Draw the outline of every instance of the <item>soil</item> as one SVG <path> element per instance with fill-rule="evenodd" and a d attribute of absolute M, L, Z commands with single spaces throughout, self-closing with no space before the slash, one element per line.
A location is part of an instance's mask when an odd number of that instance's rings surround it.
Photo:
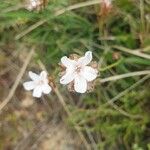
<path fill-rule="evenodd" d="M 70 129 L 67 125 L 66 120 L 66 115 L 61 105 L 54 96 L 51 100 L 47 97 L 42 97 L 41 99 L 37 99 L 33 98 L 31 92 L 28 92 L 23 89 L 22 84 L 25 80 L 29 80 L 28 79 L 27 71 L 31 69 L 38 70 L 37 64 L 32 60 L 28 66 L 23 78 L 20 82 L 20 84 L 14 94 L 11 100 L 5 107 L 0 115 L 0 149 L 5 150 L 33 150 L 80 150 L 82 145 L 77 134 Z M 19 73 L 20 69 L 23 64 L 28 53 L 26 49 L 21 51 L 17 50 L 13 47 L 9 48 L 8 47 L 4 47 L 0 49 L 0 94 L 1 100 L 0 98 L 0 103 L 5 99 L 14 83 L 16 79 L 17 74 Z"/>

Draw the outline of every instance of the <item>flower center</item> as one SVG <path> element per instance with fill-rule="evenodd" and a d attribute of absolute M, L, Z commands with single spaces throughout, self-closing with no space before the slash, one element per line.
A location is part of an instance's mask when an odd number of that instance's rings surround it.
<path fill-rule="evenodd" d="M 37 84 L 40 85 L 44 84 L 44 81 L 43 80 L 39 80 Z"/>
<path fill-rule="evenodd" d="M 75 72 L 79 73 L 81 70 L 81 66 L 77 65 L 75 69 Z"/>

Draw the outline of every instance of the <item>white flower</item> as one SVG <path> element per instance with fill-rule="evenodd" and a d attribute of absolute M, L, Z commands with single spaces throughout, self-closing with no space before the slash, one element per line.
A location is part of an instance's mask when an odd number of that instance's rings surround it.
<path fill-rule="evenodd" d="M 26 6 L 27 10 L 29 10 L 30 11 L 41 5 L 41 1 L 39 0 L 29 0 L 27 7 Z"/>
<path fill-rule="evenodd" d="M 102 3 L 104 3 L 108 9 L 112 4 L 112 0 L 102 0 Z"/>
<path fill-rule="evenodd" d="M 29 91 L 32 90 L 33 90 L 33 95 L 34 97 L 38 97 L 38 98 L 42 96 L 42 93 L 47 94 L 49 94 L 50 93 L 52 89 L 49 85 L 48 82 L 49 82 L 47 78 L 47 74 L 46 71 L 43 71 L 39 74 L 41 75 L 38 75 L 34 73 L 31 71 L 29 71 L 29 77 L 33 80 L 31 81 L 30 81 L 23 83 L 24 88 Z"/>
<path fill-rule="evenodd" d="M 88 85 L 87 83 L 92 81 L 96 78 L 98 73 L 97 69 L 95 69 L 89 66 L 87 66 L 92 60 L 92 53 L 93 52 L 89 51 L 84 54 L 86 55 L 82 57 L 77 60 L 73 60 L 68 58 L 65 56 L 61 58 L 61 62 L 66 68 L 66 72 L 64 76 L 60 79 L 60 83 L 64 85 L 66 85 L 70 83 L 70 82 L 74 82 L 74 90 L 79 93 L 85 93 L 87 90 Z"/>

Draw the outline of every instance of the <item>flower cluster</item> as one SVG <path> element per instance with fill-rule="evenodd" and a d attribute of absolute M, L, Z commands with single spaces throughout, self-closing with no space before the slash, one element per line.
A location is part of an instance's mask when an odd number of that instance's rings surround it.
<path fill-rule="evenodd" d="M 96 78 L 98 74 L 97 63 L 92 61 L 92 53 L 91 51 L 87 51 L 83 57 L 79 57 L 78 55 L 74 54 L 69 57 L 65 56 L 61 58 L 61 65 L 63 69 L 62 73 L 61 71 L 61 76 L 60 83 L 64 85 L 67 85 L 69 90 L 72 91 L 80 93 L 84 93 L 87 91 L 91 91 L 93 88 L 94 84 L 93 82 Z M 52 90 L 52 85 L 50 86 L 46 71 L 43 71 L 38 75 L 30 71 L 29 73 L 29 77 L 33 80 L 31 81 L 25 82 L 23 85 L 26 90 L 33 90 L 33 96 L 38 98 L 42 96 L 42 92 L 44 94 L 49 94 Z"/>

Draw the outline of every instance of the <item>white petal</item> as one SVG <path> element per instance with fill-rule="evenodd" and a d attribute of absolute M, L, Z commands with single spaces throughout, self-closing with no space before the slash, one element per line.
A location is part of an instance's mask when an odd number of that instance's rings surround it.
<path fill-rule="evenodd" d="M 34 80 L 39 80 L 40 76 L 36 74 L 31 71 L 29 71 L 29 76 L 32 80 L 36 81 Z"/>
<path fill-rule="evenodd" d="M 87 82 L 85 78 L 84 80 L 84 77 L 78 75 L 77 77 L 76 75 L 74 86 L 75 91 L 79 93 L 85 93 L 87 90 Z"/>
<path fill-rule="evenodd" d="M 52 88 L 47 84 L 46 84 L 42 86 L 42 90 L 44 94 L 49 94 L 51 92 Z"/>
<path fill-rule="evenodd" d="M 33 90 L 35 88 L 35 84 L 34 81 L 31 81 L 23 83 L 23 87 L 27 90 L 30 91 L 28 90 Z"/>
<path fill-rule="evenodd" d="M 73 81 L 75 76 L 72 72 L 66 71 L 66 74 L 65 75 L 61 77 L 60 82 L 60 83 L 65 85 Z"/>
<path fill-rule="evenodd" d="M 105 3 L 108 8 L 112 3 L 112 0 L 105 0 L 101 3 Z"/>
<path fill-rule="evenodd" d="M 89 64 L 92 60 L 92 52 L 91 51 L 87 51 L 85 54 L 85 56 L 78 59 L 78 63 L 84 66 Z"/>
<path fill-rule="evenodd" d="M 36 1 L 35 0 L 31 0 L 31 5 L 34 7 L 36 7 Z"/>
<path fill-rule="evenodd" d="M 42 71 L 40 74 L 40 76 L 42 79 L 46 79 L 47 77 L 47 72 L 46 71 Z"/>
<path fill-rule="evenodd" d="M 77 61 L 72 60 L 65 56 L 61 58 L 61 62 L 65 67 L 69 68 L 75 66 L 76 62 Z"/>
<path fill-rule="evenodd" d="M 81 74 L 87 81 L 94 81 L 92 80 L 96 79 L 98 72 L 97 70 L 92 68 L 93 67 L 85 66 L 82 71 Z"/>
<path fill-rule="evenodd" d="M 42 90 L 41 86 L 37 86 L 33 91 L 33 97 L 37 97 L 38 98 L 42 96 Z"/>

